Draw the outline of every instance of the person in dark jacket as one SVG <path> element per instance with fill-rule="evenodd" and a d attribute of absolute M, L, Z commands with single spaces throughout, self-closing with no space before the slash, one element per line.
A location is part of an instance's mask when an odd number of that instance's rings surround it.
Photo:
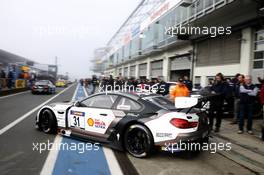
<path fill-rule="evenodd" d="M 263 106 L 263 120 L 264 118 L 264 79 L 261 79 L 260 77 L 258 78 L 260 83 L 261 83 L 261 86 L 259 95 L 260 101 Z"/>
<path fill-rule="evenodd" d="M 191 93 L 193 85 L 191 79 L 190 81 L 188 76 L 184 76 L 183 78 L 183 82 L 189 90 Z"/>
<path fill-rule="evenodd" d="M 8 81 L 7 85 L 10 90 L 13 86 L 13 83 L 14 79 L 13 81 L 14 77 L 13 72 L 10 70 L 8 73 Z"/>
<path fill-rule="evenodd" d="M 2 71 L 1 69 L 0 78 L 6 78 L 6 75 L 3 69 Z"/>
<path fill-rule="evenodd" d="M 91 94 L 94 94 L 96 89 L 98 79 L 97 81 L 97 79 L 96 75 L 94 75 L 92 76 L 91 85 Z"/>
<path fill-rule="evenodd" d="M 226 78 L 225 81 L 227 85 L 225 96 L 225 100 L 227 104 L 226 107 L 226 111 L 229 113 L 233 113 L 234 103 L 234 85 L 233 81 L 229 78 Z"/>
<path fill-rule="evenodd" d="M 231 124 L 237 124 L 239 120 L 239 114 L 240 108 L 239 104 L 240 104 L 239 92 L 240 84 L 241 86 L 244 82 L 244 78 L 245 78 L 243 74 L 237 74 L 235 78 L 232 80 L 234 84 L 234 89 L 233 87 L 234 95 L 234 111 L 233 122 L 232 120 Z"/>
<path fill-rule="evenodd" d="M 262 126 L 261 137 L 264 142 L 264 79 L 259 78 L 259 82 L 261 83 L 261 88 L 259 96 L 261 104 L 262 104 L 263 108 L 263 119 Z"/>
<path fill-rule="evenodd" d="M 249 134 L 253 134 L 252 129 L 252 122 L 253 112 L 252 110 L 254 101 L 256 97 L 258 92 L 258 88 L 253 84 L 252 83 L 251 76 L 247 75 L 249 76 L 245 76 L 245 83 L 241 85 L 240 86 L 239 90 L 240 102 L 239 125 L 239 129 L 238 134 L 242 134 L 244 130 L 244 119 L 246 115 L 248 119 L 247 122 L 247 131 Z"/>
<path fill-rule="evenodd" d="M 223 112 L 223 107 L 225 95 L 226 93 L 227 85 L 224 81 L 224 77 L 222 73 L 218 73 L 215 77 L 215 79 L 214 83 L 211 87 L 210 89 L 212 94 L 215 94 L 214 98 L 210 101 L 209 118 L 209 122 L 211 129 L 213 129 L 214 119 L 215 117 L 216 119 L 215 130 L 213 131 L 218 132 L 220 132 L 219 131 L 221 124 Z"/>
<path fill-rule="evenodd" d="M 164 96 L 169 94 L 169 84 L 164 81 L 163 78 L 164 77 L 159 77 L 158 91 L 155 93 L 160 94 Z"/>
<path fill-rule="evenodd" d="M 114 90 L 114 80 L 112 75 L 110 75 L 107 83 L 108 87 L 108 90 Z"/>

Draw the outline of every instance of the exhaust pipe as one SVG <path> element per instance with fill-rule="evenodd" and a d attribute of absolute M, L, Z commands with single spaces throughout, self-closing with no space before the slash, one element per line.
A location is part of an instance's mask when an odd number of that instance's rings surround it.
<path fill-rule="evenodd" d="M 66 134 L 65 130 L 62 130 L 61 132 L 64 136 Z"/>

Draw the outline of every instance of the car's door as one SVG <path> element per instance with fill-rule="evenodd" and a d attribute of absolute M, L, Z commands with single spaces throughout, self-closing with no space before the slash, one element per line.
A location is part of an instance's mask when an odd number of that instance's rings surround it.
<path fill-rule="evenodd" d="M 111 109 L 115 102 L 118 96 L 116 95 L 111 95 L 101 94 L 86 99 L 81 102 L 81 106 L 79 107 L 73 107 L 69 110 L 68 117 L 68 126 L 72 128 L 79 129 L 95 133 L 104 134 L 106 133 L 106 131 L 114 119 L 116 118 L 113 111 Z"/>

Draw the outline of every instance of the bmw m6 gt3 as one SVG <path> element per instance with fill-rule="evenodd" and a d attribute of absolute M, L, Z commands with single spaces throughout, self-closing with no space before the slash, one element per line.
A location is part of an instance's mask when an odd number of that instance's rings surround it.
<path fill-rule="evenodd" d="M 136 157 L 144 157 L 149 155 L 154 149 L 158 148 L 162 150 L 169 151 L 169 149 L 164 149 L 168 143 L 189 142 L 203 142 L 208 140 L 209 130 L 207 115 L 203 110 L 194 108 L 197 102 L 194 98 L 176 100 L 176 105 L 164 97 L 154 94 L 143 94 L 114 92 L 116 93 L 99 93 L 88 97 L 80 101 L 70 102 L 55 103 L 42 107 L 39 111 L 36 118 L 36 126 L 42 131 L 46 133 L 59 133 L 66 136 L 74 137 L 102 143 L 116 149 L 124 150 Z"/>

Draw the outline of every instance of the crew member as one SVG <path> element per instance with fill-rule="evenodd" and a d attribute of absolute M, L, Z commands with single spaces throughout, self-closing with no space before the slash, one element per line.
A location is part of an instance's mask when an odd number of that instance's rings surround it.
<path fill-rule="evenodd" d="M 180 78 L 179 79 L 176 86 L 174 87 L 173 88 L 170 92 L 170 99 L 174 102 L 176 97 L 185 97 L 189 96 L 190 92 L 189 90 L 183 82 L 183 80 L 184 79 Z"/>

